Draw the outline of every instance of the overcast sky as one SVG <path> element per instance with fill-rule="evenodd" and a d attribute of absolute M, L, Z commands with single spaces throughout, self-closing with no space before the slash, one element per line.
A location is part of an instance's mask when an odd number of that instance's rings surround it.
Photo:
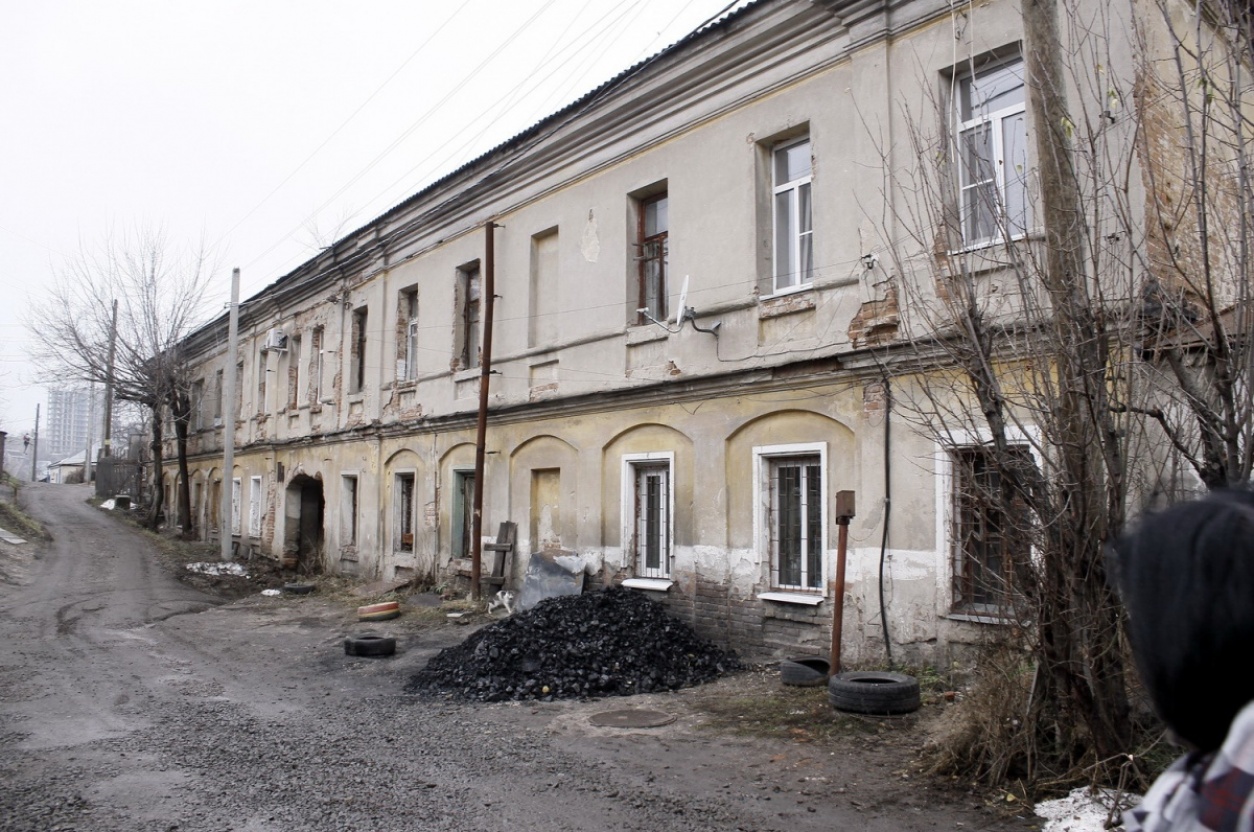
<path fill-rule="evenodd" d="M 242 268 L 242 297 L 248 297 L 296 266 L 341 232 L 357 228 L 426 184 L 500 143 L 638 61 L 661 50 L 728 7 L 730 0 L 378 0 L 365 3 L 295 0 L 170 2 L 166 0 L 0 0 L 4 23 L 0 31 L 0 268 L 0 428 L 19 435 L 33 426 L 36 402 L 45 402 L 44 382 L 26 362 L 26 307 L 76 252 L 130 229 L 160 227 L 175 247 L 207 241 L 221 266 L 211 313 L 220 312 L 229 291 L 230 268 Z"/>

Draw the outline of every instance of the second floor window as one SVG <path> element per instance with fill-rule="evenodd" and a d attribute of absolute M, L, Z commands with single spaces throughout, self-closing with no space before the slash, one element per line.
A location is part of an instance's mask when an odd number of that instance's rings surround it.
<path fill-rule="evenodd" d="M 643 200 L 640 204 L 638 237 L 639 285 L 638 309 L 646 311 L 654 320 L 663 321 L 668 318 L 668 241 L 669 221 L 668 194 L 662 193 Z M 643 324 L 648 322 L 642 314 L 638 323 Z"/>
<path fill-rule="evenodd" d="M 1028 189 L 1029 153 L 1025 106 L 1024 67 L 1021 59 L 973 73 L 958 80 L 956 101 L 959 207 L 962 246 L 973 247 L 1022 236 L 1030 229 L 1032 221 Z"/>
<path fill-rule="evenodd" d="M 772 152 L 773 186 L 773 238 L 774 278 L 773 291 L 777 292 L 810 284 L 813 274 L 813 232 L 811 202 L 811 145 L 809 137 L 779 144 Z"/>
<path fill-rule="evenodd" d="M 351 339 L 349 393 L 357 393 L 363 390 L 365 382 L 368 311 L 366 306 L 353 311 Z"/>
<path fill-rule="evenodd" d="M 460 339 L 461 348 L 459 357 L 462 370 L 480 366 L 480 323 L 481 289 L 479 267 L 475 265 L 459 272 L 461 295 L 460 324 L 461 328 Z"/>
<path fill-rule="evenodd" d="M 325 330 L 320 326 L 313 329 L 311 335 L 311 382 L 309 388 L 309 397 L 314 405 L 321 401 L 325 361 L 324 346 Z"/>
<path fill-rule="evenodd" d="M 413 380 L 417 378 L 418 355 L 418 298 L 416 288 L 401 293 L 401 309 L 403 328 L 403 372 L 398 376 L 403 380 Z"/>

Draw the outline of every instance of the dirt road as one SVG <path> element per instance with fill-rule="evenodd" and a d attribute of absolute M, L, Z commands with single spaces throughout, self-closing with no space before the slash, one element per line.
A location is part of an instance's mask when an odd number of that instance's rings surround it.
<path fill-rule="evenodd" d="M 438 650 L 465 636 L 464 627 L 397 625 L 398 655 L 388 660 L 345 657 L 340 640 L 357 629 L 347 606 L 316 597 L 250 598 L 225 604 L 166 575 L 145 538 L 87 504 L 83 487 L 44 485 L 23 489 L 25 507 L 47 525 L 56 538 L 26 570 L 1 570 L 10 582 L 0 584 L 0 830 L 284 831 L 291 830 L 545 830 L 822 830 L 1027 829 L 1030 825 L 973 809 L 892 771 L 892 758 L 847 747 L 740 738 L 707 731 L 692 697 L 734 693 L 743 680 L 727 679 L 701 692 L 612 701 L 475 706 L 417 699 L 402 692 L 403 683 Z M 624 707 L 654 707 L 679 716 L 666 728 L 635 730 L 593 728 L 589 716 Z"/>

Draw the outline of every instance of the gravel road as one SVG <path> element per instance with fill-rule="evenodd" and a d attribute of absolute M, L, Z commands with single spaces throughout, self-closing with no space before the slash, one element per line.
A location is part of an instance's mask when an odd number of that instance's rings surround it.
<path fill-rule="evenodd" d="M 397 624 L 398 655 L 386 660 L 344 656 L 341 638 L 359 629 L 347 606 L 317 597 L 248 598 L 226 604 L 168 576 L 144 537 L 86 503 L 85 487 L 42 485 L 23 488 L 23 503 L 56 537 L 36 558 L 10 550 L 0 589 L 0 830 L 203 831 L 448 830 L 512 832 L 578 830 L 826 830 L 1029 829 L 938 794 L 887 770 L 887 759 L 787 742 L 724 736 L 700 728 L 701 717 L 683 693 L 586 702 L 473 705 L 420 699 L 403 693 L 404 682 L 438 650 L 466 636 L 465 627 Z M 589 716 L 626 707 L 648 707 L 676 714 L 676 722 L 662 728 L 635 730 L 592 727 Z M 736 677 L 715 684 L 733 692 Z"/>

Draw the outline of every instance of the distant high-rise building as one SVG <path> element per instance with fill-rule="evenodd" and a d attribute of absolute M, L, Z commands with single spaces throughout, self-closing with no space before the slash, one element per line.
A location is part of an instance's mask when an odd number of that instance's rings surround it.
<path fill-rule="evenodd" d="M 89 427 L 93 441 L 100 442 L 101 396 L 98 391 L 95 395 L 95 404 L 93 408 L 91 391 L 80 389 L 49 390 L 49 401 L 46 428 L 42 431 L 41 444 L 45 443 L 46 451 L 41 447 L 41 456 L 45 454 L 50 458 L 57 459 L 85 449 L 88 441 Z"/>

